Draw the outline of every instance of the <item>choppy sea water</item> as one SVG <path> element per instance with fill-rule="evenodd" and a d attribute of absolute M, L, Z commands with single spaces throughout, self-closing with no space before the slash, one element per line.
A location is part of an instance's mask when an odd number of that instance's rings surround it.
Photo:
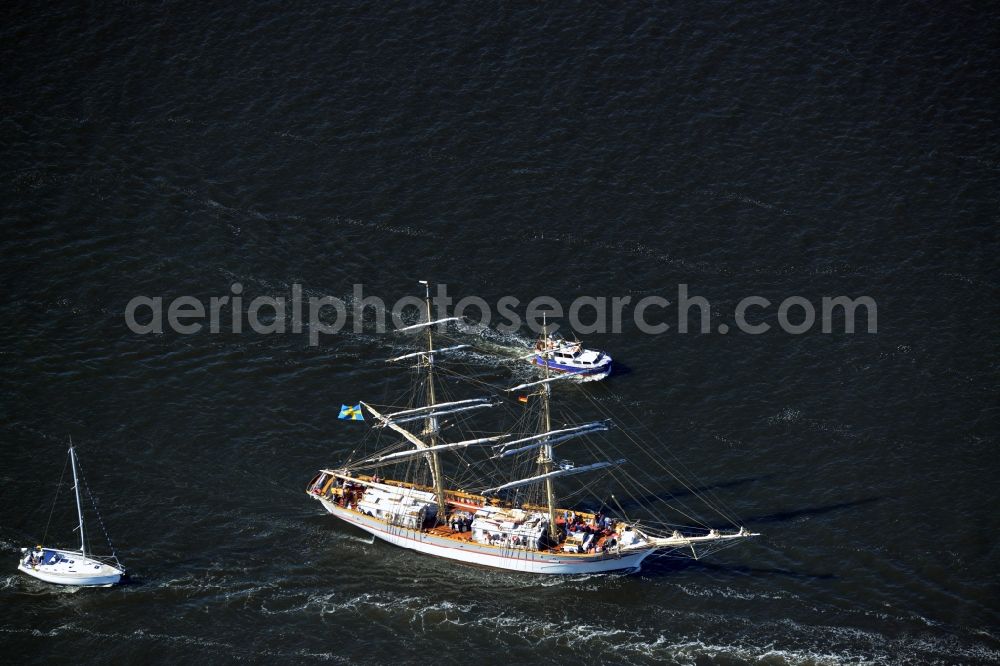
<path fill-rule="evenodd" d="M 999 660 L 997 561 L 997 245 L 996 12 L 984 6 L 735 4 L 646 7 L 267 4 L 232 8 L 191 3 L 126 2 L 101 6 L 15 7 L 1 28 L 5 84 L 0 92 L 4 201 L 2 212 L 0 543 L 9 565 L 0 575 L 0 646 L 11 661 L 267 661 L 654 663 L 973 663 Z M 397 346 L 391 335 L 348 330 L 310 346 L 306 335 L 135 335 L 124 325 L 124 306 L 136 294 L 222 296 L 238 281 L 248 296 L 288 294 L 293 284 L 349 300 L 355 283 L 388 300 L 416 292 L 418 278 L 448 284 L 453 294 L 498 298 L 673 295 L 681 282 L 713 303 L 713 332 L 743 297 L 870 295 L 879 305 L 878 334 L 643 334 L 634 327 L 586 339 L 619 359 L 623 371 L 564 399 L 579 414 L 595 403 L 647 426 L 762 539 L 699 562 L 652 561 L 637 575 L 549 579 L 457 566 L 377 543 L 325 515 L 301 491 L 317 468 L 335 463 L 355 447 L 357 432 L 335 418 L 341 403 L 398 388 L 381 360 Z M 57 590 L 16 573 L 17 548 L 42 536 L 68 434 L 78 442 L 88 482 L 134 582 L 112 590 Z M 520 376 L 509 363 L 498 363 L 495 379 Z"/>

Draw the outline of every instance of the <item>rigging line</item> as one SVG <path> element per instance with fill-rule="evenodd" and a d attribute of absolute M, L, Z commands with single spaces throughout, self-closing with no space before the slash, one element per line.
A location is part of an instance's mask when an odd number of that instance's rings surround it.
<path fill-rule="evenodd" d="M 664 465 L 660 464 L 661 467 L 676 480 L 683 485 L 686 490 L 695 498 L 701 501 L 707 507 L 714 511 L 721 517 L 729 522 L 734 526 L 739 526 L 739 523 L 731 512 L 725 509 L 701 494 L 685 480 L 668 467 Z M 627 438 L 634 443 L 639 444 L 634 438 L 627 434 Z M 674 501 L 681 502 L 676 497 Z"/>
<path fill-rule="evenodd" d="M 507 465 L 501 465 L 500 461 L 490 456 L 488 456 L 480 460 L 474 462 L 474 469 L 469 471 L 480 471 L 480 476 L 476 480 L 482 479 L 487 480 L 491 478 L 504 478 L 506 475 L 505 469 Z"/>
<path fill-rule="evenodd" d="M 618 501 L 614 494 L 611 494 L 611 498 L 615 503 L 619 510 L 621 515 L 627 522 L 631 523 L 634 522 L 630 520 L 627 513 Z"/>
<path fill-rule="evenodd" d="M 656 456 L 652 454 L 648 446 L 630 433 L 627 429 L 623 429 L 626 437 L 651 458 L 654 463 L 669 474 L 696 498 L 700 500 L 708 507 L 735 526 L 739 526 L 739 521 L 735 518 L 735 514 L 712 492 L 710 488 L 706 488 L 706 492 L 714 498 L 714 502 L 696 491 L 689 482 L 665 464 Z M 622 402 L 621 407 L 642 427 L 646 429 L 660 445 L 675 461 L 682 468 L 701 485 L 705 487 L 705 483 L 700 481 L 668 447 L 664 445 L 655 432 L 638 419 L 632 411 Z M 606 412 L 594 399 L 588 396 L 591 403 L 600 411 Z"/>
<path fill-rule="evenodd" d="M 676 471 L 665 465 L 659 457 L 652 454 L 646 444 L 626 430 L 626 437 L 651 458 L 655 464 L 672 476 L 675 480 L 683 485 L 693 496 L 698 498 L 707 506 L 735 524 L 731 511 L 724 510 L 722 501 L 716 496 L 715 503 L 695 491 L 688 480 L 679 475 Z M 624 402 L 620 402 L 621 410 L 629 414 L 635 422 L 648 431 L 662 448 L 672 457 L 679 467 L 683 468 L 689 476 L 699 479 L 670 449 L 664 445 L 656 433 L 632 412 Z M 606 411 L 593 397 L 587 397 L 595 407 L 601 411 Z"/>
<path fill-rule="evenodd" d="M 653 508 L 644 500 L 634 495 L 629 494 L 627 499 L 637 504 L 640 509 L 643 509 L 651 515 L 654 523 L 659 524 L 672 525 L 692 529 L 710 529 L 708 525 L 704 523 L 695 516 L 689 514 L 684 511 L 673 506 L 667 505 L 672 509 L 686 518 L 688 518 L 694 524 L 685 524 L 669 520 L 657 510 Z M 625 511 L 620 507 L 617 496 L 614 496 L 615 501 L 619 506 L 620 510 Z M 620 484 L 626 487 L 625 484 Z"/>
<path fill-rule="evenodd" d="M 576 497 L 581 495 L 586 492 L 589 493 L 591 497 L 596 497 L 596 494 L 590 489 L 590 483 L 585 483 L 575 490 L 566 494 L 558 496 L 560 502 L 568 503 Z"/>
<path fill-rule="evenodd" d="M 667 525 L 689 529 L 701 530 L 710 528 L 707 524 L 691 516 L 685 515 L 698 523 L 697 527 L 680 524 L 666 520 L 654 506 L 654 504 L 633 495 L 629 497 L 654 518 L 653 524 Z M 600 484 L 599 479 L 587 484 L 573 492 L 560 497 L 560 502 L 567 502 L 583 492 L 588 492 L 596 502 L 600 502 L 602 510 L 607 501 L 608 492 L 603 492 L 599 497 L 593 490 L 593 486 Z M 621 468 L 616 468 L 611 471 L 611 475 L 621 487 L 630 487 L 618 480 L 615 472 L 623 474 L 628 478 L 634 478 Z M 599 455 L 607 454 L 597 446 L 586 443 L 586 451 L 593 456 L 595 447 Z M 623 509 L 619 503 L 619 509 L 624 520 L 630 520 Z M 643 487 L 649 495 L 653 495 L 648 488 Z M 675 511 L 685 514 L 682 510 L 673 507 Z M 617 504 L 617 496 L 613 497 Z"/>
<path fill-rule="evenodd" d="M 111 555 L 118 564 L 120 565 L 116 552 L 111 540 L 110 535 L 106 528 L 102 517 L 98 508 L 96 498 L 90 490 L 80 463 L 79 458 L 77 458 L 77 469 L 79 477 L 83 481 L 85 490 L 90 499 L 99 524 L 111 550 Z"/>
<path fill-rule="evenodd" d="M 596 501 L 600 502 L 601 505 L 597 512 L 603 512 L 609 498 L 613 499 L 617 504 L 617 497 L 612 493 L 604 493 L 603 498 L 595 493 L 588 487 L 585 489 L 590 491 L 590 496 Z M 649 524 L 669 525 L 673 528 L 694 529 L 704 529 L 703 527 L 693 528 L 692 526 L 676 523 L 671 523 L 662 520 L 658 520 L 651 523 L 646 521 L 643 527 L 644 531 L 650 531 Z M 622 507 L 618 512 L 621 519 L 627 522 L 632 522 L 625 513 Z"/>
<path fill-rule="evenodd" d="M 696 514 L 686 511 L 684 505 L 679 506 L 664 501 L 664 505 L 670 512 L 678 514 L 690 522 L 685 523 L 679 522 L 675 519 L 670 519 L 668 513 L 662 513 L 654 509 L 646 508 L 653 515 L 653 520 L 659 524 L 679 526 L 690 529 L 707 530 L 712 527 Z M 641 507 L 646 506 L 646 500 L 631 494 L 628 498 L 637 504 Z"/>
<path fill-rule="evenodd" d="M 66 470 L 69 464 L 69 456 L 67 454 L 63 469 L 58 483 L 56 487 L 56 493 L 50 510 L 49 515 L 43 535 L 42 542 L 43 545 L 47 542 L 47 535 L 58 497 L 60 493 Z"/>
<path fill-rule="evenodd" d="M 657 456 L 653 455 L 647 446 L 626 430 L 625 431 L 625 436 L 631 442 L 656 464 L 690 492 L 693 497 L 699 500 L 707 507 L 726 519 L 731 521 L 736 524 L 727 513 L 707 499 L 695 491 L 686 480 L 681 477 L 673 470 L 664 464 Z M 681 500 L 674 498 L 675 503 L 685 505 Z M 652 474 L 646 474 L 652 479 Z"/>
<path fill-rule="evenodd" d="M 660 510 L 652 501 L 646 501 L 635 496 L 630 492 L 629 497 L 643 508 L 651 515 L 656 518 L 660 518 L 661 515 Z M 598 445 L 587 442 L 584 449 L 593 456 L 596 449 L 598 455 L 605 456 L 607 455 Z M 627 479 L 632 480 L 636 484 L 641 485 L 639 481 L 634 481 L 634 477 L 624 468 L 620 468 L 616 471 Z M 612 474 L 612 478 L 623 488 L 627 490 L 629 486 L 623 483 L 619 482 L 617 476 Z M 612 446 L 618 455 L 623 455 L 620 448 Z"/>
<path fill-rule="evenodd" d="M 659 494 L 653 491 L 646 483 L 635 474 L 626 469 L 618 471 L 640 489 L 649 499 L 642 498 L 632 495 L 631 499 L 647 509 L 655 516 L 662 516 L 661 512 L 656 507 L 655 501 L 659 498 Z M 660 499 L 659 502 L 698 524 L 706 524 L 696 516 L 698 512 L 679 499 L 673 498 L 673 503 Z M 658 480 L 640 465 L 634 467 L 652 483 Z M 621 451 L 613 442 L 610 446 L 616 451 Z M 628 484 L 621 484 L 627 488 Z"/>
<path fill-rule="evenodd" d="M 469 482 L 474 481 L 473 475 L 470 470 L 471 464 L 462 459 L 457 466 L 456 473 L 450 476 L 451 484 L 455 490 L 461 490 L 471 487 L 475 487 Z"/>
<path fill-rule="evenodd" d="M 378 461 L 372 460 L 376 457 L 398 451 L 407 450 L 411 443 L 405 440 L 398 440 L 390 443 L 385 446 L 366 455 L 360 460 L 352 462 L 349 460 L 344 466 L 345 469 L 351 469 L 361 467 L 369 467 L 375 465 Z"/>
<path fill-rule="evenodd" d="M 615 472 L 622 474 L 643 490 L 649 497 L 657 498 L 657 494 L 652 492 L 639 478 L 625 469 L 620 469 Z M 675 503 L 680 505 L 683 509 L 667 504 L 689 519 L 699 524 L 705 524 L 695 517 L 696 512 L 680 500 L 675 499 Z M 630 498 L 656 517 L 661 513 L 654 508 L 652 501 L 647 501 L 633 495 Z M 612 438 L 605 438 L 606 443 L 618 456 L 625 456 L 624 452 L 614 442 Z M 644 474 L 652 483 L 658 481 L 652 474 L 641 465 L 631 465 Z M 607 454 L 599 446 L 585 442 L 584 445 L 590 453 L 593 453 L 593 447 L 597 447 L 597 452 L 602 455 Z M 649 452 L 644 451 L 648 457 Z M 621 484 L 627 488 L 627 484 Z M 616 473 L 614 478 L 618 478 Z"/>
<path fill-rule="evenodd" d="M 663 520 L 662 509 L 651 501 L 647 497 L 654 496 L 645 485 L 631 477 L 626 470 L 616 470 L 617 473 L 612 473 L 611 476 L 616 482 L 625 492 L 628 499 L 636 505 L 641 511 L 657 520 Z M 646 494 L 645 498 L 637 495 L 629 488 L 637 487 Z M 613 498 L 620 511 L 624 513 L 624 509 L 618 500 L 617 494 L 613 494 Z M 620 477 L 625 477 L 624 482 Z"/>
<path fill-rule="evenodd" d="M 669 447 L 664 447 L 669 455 L 673 458 L 682 470 L 696 482 L 700 485 L 705 487 L 705 492 L 714 500 L 714 504 L 703 497 L 703 501 L 724 518 L 728 520 L 736 527 L 740 524 L 738 519 L 735 514 L 710 487 L 707 487 L 705 483 L 677 456 L 673 452 Z M 646 429 L 661 446 L 664 446 L 657 434 L 643 422 L 639 421 L 640 425 Z M 622 407 L 634 420 L 636 418 L 633 412 L 623 402 Z M 688 489 L 693 492 L 693 488 Z"/>
<path fill-rule="evenodd" d="M 629 493 L 628 498 L 632 500 L 648 516 L 655 520 L 661 520 L 660 514 L 657 507 L 641 499 L 635 497 Z M 618 506 L 623 518 L 628 519 L 627 513 L 618 501 L 618 495 L 614 492 L 610 492 L 609 489 L 604 489 L 602 493 L 605 503 L 607 497 L 611 497 Z M 619 487 L 627 489 L 628 486 L 620 482 L 616 475 L 612 474 L 611 478 Z M 601 500 L 593 490 L 589 488 L 592 496 L 597 500 Z"/>
<path fill-rule="evenodd" d="M 400 441 L 389 444 L 384 447 L 364 456 L 360 460 L 354 461 L 353 458 L 354 455 L 368 437 L 367 435 L 362 437 L 362 441 L 351 453 L 347 460 L 341 467 L 348 469 L 363 465 L 372 457 L 392 451 L 405 442 Z"/>
<path fill-rule="evenodd" d="M 464 375 L 444 365 L 438 366 L 435 364 L 435 370 L 443 374 L 460 379 L 468 383 L 484 387 L 495 394 L 500 394 L 496 386 L 486 381 Z"/>
<path fill-rule="evenodd" d="M 461 464 L 458 468 L 458 474 L 454 477 L 457 489 L 469 489 L 479 487 L 483 481 L 481 475 L 477 473 L 476 467 L 474 463 L 463 459 Z"/>
<path fill-rule="evenodd" d="M 707 526 L 706 522 L 699 517 L 699 512 L 694 509 L 672 495 L 670 500 L 661 499 L 660 495 L 635 475 L 625 470 L 620 471 L 628 480 L 632 484 L 644 493 L 644 497 L 632 494 L 629 498 L 641 506 L 646 506 L 648 511 L 663 522 L 668 522 L 665 515 L 654 502 L 658 502 L 668 510 L 679 514 L 695 524 L 702 526 Z M 652 475 L 647 474 L 648 478 L 653 479 Z M 629 484 L 623 484 L 626 488 Z"/>
<path fill-rule="evenodd" d="M 654 492 L 641 480 L 624 468 L 619 468 L 612 471 L 612 475 L 622 487 L 628 489 L 630 485 L 621 481 L 619 475 L 623 476 L 646 495 L 645 499 L 629 492 L 630 499 L 655 517 L 663 520 L 661 511 L 654 502 L 658 495 Z M 681 508 L 660 500 L 666 506 L 683 515 L 696 523 L 704 525 L 704 522 L 695 517 L 696 513 L 682 502 L 677 502 Z M 609 442 L 611 447 L 617 455 L 623 455 L 621 449 Z M 646 473 L 650 479 L 655 480 L 651 474 Z M 602 450 L 598 448 L 599 452 L 603 454 Z M 643 467 L 639 466 L 640 472 Z"/>

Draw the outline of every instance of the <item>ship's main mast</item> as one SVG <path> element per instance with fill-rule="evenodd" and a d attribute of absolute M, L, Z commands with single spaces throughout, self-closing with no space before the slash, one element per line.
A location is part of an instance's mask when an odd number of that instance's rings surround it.
<path fill-rule="evenodd" d="M 445 521 L 447 509 L 440 460 L 437 450 L 430 452 L 433 479 L 438 508 L 435 522 L 441 523 Z M 434 351 L 432 330 L 433 326 L 427 325 L 427 353 L 426 357 L 427 377 L 427 406 L 431 407 L 436 404 L 434 377 Z M 437 443 L 438 421 L 436 415 L 430 411 L 426 420 L 426 427 L 428 438 L 428 447 L 434 447 Z M 425 301 L 427 322 L 433 322 L 432 315 L 429 282 L 422 280 L 419 282 L 425 286 Z"/>
<path fill-rule="evenodd" d="M 550 537 L 554 543 L 558 543 L 559 537 L 556 521 L 556 511 L 552 477 L 545 478 L 545 484 L 549 517 L 549 525 Z M 542 386 L 541 394 L 542 398 L 543 432 L 551 432 L 551 414 L 549 401 L 551 390 L 550 384 L 546 382 Z M 538 461 L 545 474 L 553 471 L 553 448 L 550 441 L 546 440 L 545 444 L 540 448 Z M 542 329 L 544 379 L 549 380 L 547 333 L 547 319 L 543 313 L 543 331 Z"/>

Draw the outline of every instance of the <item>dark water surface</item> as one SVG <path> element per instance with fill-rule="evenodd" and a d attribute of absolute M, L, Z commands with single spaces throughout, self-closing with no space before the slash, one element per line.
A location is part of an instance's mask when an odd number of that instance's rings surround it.
<path fill-rule="evenodd" d="M 155 3 L 137 2 L 10 7 L 0 30 L 2 177 L 0 548 L 0 650 L 3 660 L 168 663 L 190 660 L 385 663 L 966 663 L 1000 661 L 997 482 L 998 243 L 997 14 L 985 4 L 693 3 L 610 9 L 592 4 L 387 5 Z M 343 332 L 311 348 L 305 335 L 135 335 L 123 323 L 124 305 L 136 294 L 209 298 L 241 282 L 246 296 L 285 295 L 296 281 L 309 293 L 349 297 L 354 282 L 389 300 L 416 293 L 416 279 L 447 283 L 453 294 L 498 298 L 673 295 L 681 282 L 713 303 L 713 334 L 644 335 L 627 323 L 624 333 L 589 336 L 630 370 L 565 396 L 564 405 L 585 414 L 588 398 L 652 428 L 762 539 L 699 562 L 653 561 L 637 575 L 546 579 L 450 564 L 374 542 L 327 516 L 301 490 L 316 468 L 336 463 L 354 447 L 356 427 L 334 420 L 340 403 L 386 394 L 392 335 Z M 15 572 L 16 548 L 41 538 L 70 433 L 134 584 L 110 590 L 58 590 Z M 741 297 L 871 295 L 878 303 L 878 334 L 717 334 Z M 52 519 L 70 545 L 70 517 Z M 498 366 L 498 381 L 525 376 Z"/>

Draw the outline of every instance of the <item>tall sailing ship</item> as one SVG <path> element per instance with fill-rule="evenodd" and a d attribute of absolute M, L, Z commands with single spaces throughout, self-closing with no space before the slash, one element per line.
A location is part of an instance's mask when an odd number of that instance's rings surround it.
<path fill-rule="evenodd" d="M 577 439 L 589 450 L 600 452 L 593 435 L 612 429 L 611 420 L 554 425 L 552 390 L 568 374 L 550 376 L 548 363 L 541 363 L 542 378 L 503 390 L 501 394 L 526 404 L 513 429 L 484 431 L 467 422 L 472 413 L 498 407 L 506 401 L 489 396 L 441 400 L 442 387 L 436 375 L 445 374 L 448 389 L 459 376 L 439 361 L 469 345 L 457 345 L 435 348 L 433 329 L 458 318 L 432 320 L 429 284 L 422 281 L 426 288 L 426 320 L 398 331 L 423 333 L 427 348 L 388 359 L 393 362 L 413 361 L 414 384 L 409 404 L 402 408 L 387 408 L 359 403 L 373 423 L 374 442 L 361 457 L 319 472 L 308 484 L 305 491 L 334 516 L 392 544 L 434 556 L 503 569 L 542 574 L 577 574 L 639 569 L 644 560 L 656 552 L 698 557 L 756 535 L 729 519 L 730 529 L 718 529 L 705 524 L 693 529 L 657 519 L 658 513 L 643 481 L 627 473 L 628 462 L 622 458 L 596 460 L 580 465 L 556 458 L 556 446 Z M 588 511 L 557 499 L 557 479 L 603 471 L 634 496 L 635 504 L 651 510 L 640 520 L 631 520 L 614 494 L 610 498 L 615 506 Z"/>

